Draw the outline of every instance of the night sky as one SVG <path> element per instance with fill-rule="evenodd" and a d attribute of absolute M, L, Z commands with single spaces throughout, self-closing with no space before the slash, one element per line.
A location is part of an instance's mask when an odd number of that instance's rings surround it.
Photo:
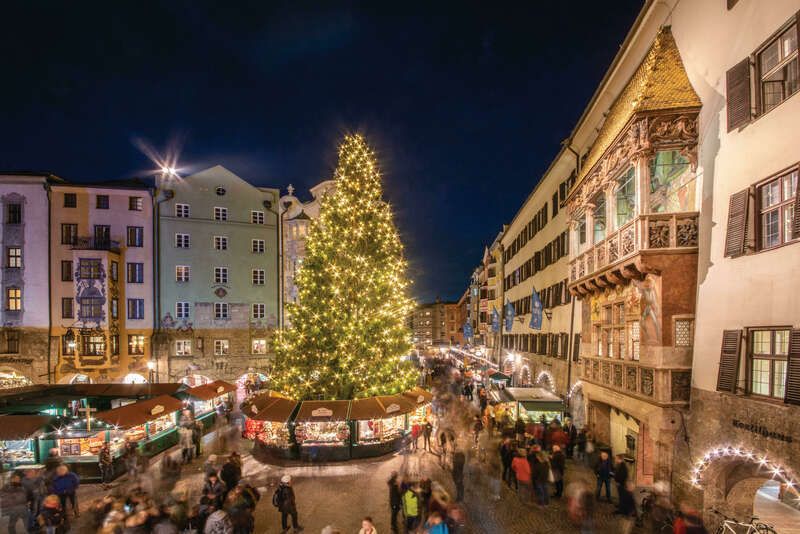
<path fill-rule="evenodd" d="M 416 299 L 458 299 L 485 247 L 515 214 L 572 129 L 638 13 L 643 0 L 616 0 L 609 2 L 437 2 L 435 6 L 395 2 L 339 3 L 337 8 L 298 3 L 168 1 L 159 7 L 149 2 L 21 2 L 3 5 L 3 82 L 0 86 L 0 167 L 4 170 L 42 170 L 81 182 L 145 176 L 153 166 L 137 146 L 143 141 L 158 149 L 181 145 L 179 167 L 187 174 L 219 163 L 254 184 L 282 188 L 293 183 L 300 198 L 309 198 L 308 187 L 330 177 L 336 162 L 336 147 L 344 132 L 361 131 L 378 151 L 385 179 L 385 195 L 394 207 L 411 266 Z"/>

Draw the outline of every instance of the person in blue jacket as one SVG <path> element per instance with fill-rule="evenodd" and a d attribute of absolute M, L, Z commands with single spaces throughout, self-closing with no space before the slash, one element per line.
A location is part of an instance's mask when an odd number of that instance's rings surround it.
<path fill-rule="evenodd" d="M 76 494 L 77 489 L 80 484 L 80 480 L 77 474 L 71 472 L 67 466 L 63 464 L 57 467 L 55 476 L 52 482 L 53 491 L 59 498 L 63 509 L 66 516 L 67 510 L 66 503 L 69 499 L 75 518 L 79 517 L 79 512 Z"/>

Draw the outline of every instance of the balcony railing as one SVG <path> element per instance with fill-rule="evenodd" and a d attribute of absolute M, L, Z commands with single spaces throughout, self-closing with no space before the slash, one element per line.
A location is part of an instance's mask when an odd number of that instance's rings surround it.
<path fill-rule="evenodd" d="M 602 270 L 644 250 L 694 248 L 698 245 L 698 212 L 652 214 L 642 215 L 627 223 L 585 252 L 570 261 L 570 281 L 574 282 Z"/>
<path fill-rule="evenodd" d="M 615 390 L 625 395 L 642 398 L 660 404 L 687 403 L 689 399 L 691 382 L 691 370 L 686 368 L 663 368 L 641 365 L 637 362 L 620 360 L 598 357 L 588 357 L 582 356 L 578 369 L 579 376 L 584 380 Z"/>
<path fill-rule="evenodd" d="M 119 253 L 120 251 L 120 242 L 115 240 L 97 239 L 93 237 L 78 237 L 72 245 L 71 248 L 74 250 L 94 250 L 109 251 Z"/>

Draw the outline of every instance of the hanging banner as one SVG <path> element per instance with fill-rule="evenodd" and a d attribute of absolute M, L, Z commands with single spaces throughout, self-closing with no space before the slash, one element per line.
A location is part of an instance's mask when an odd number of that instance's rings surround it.
<path fill-rule="evenodd" d="M 532 291 L 531 302 L 531 319 L 529 325 L 530 328 L 536 330 L 541 330 L 542 324 L 543 308 L 542 303 L 534 286 Z"/>
<path fill-rule="evenodd" d="M 472 326 L 468 321 L 463 327 L 463 334 L 465 339 L 469 342 L 472 340 L 474 334 Z"/>
<path fill-rule="evenodd" d="M 511 332 L 513 326 L 514 312 L 514 305 L 510 301 L 505 304 L 505 328 L 507 332 Z"/>
<path fill-rule="evenodd" d="M 499 332 L 500 328 L 500 316 L 499 312 L 495 306 L 493 309 L 491 316 L 491 323 L 493 332 Z"/>

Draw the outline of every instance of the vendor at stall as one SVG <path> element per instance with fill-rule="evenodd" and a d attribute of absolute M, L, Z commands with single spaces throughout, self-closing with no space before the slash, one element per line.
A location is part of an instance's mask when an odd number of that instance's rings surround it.
<path fill-rule="evenodd" d="M 96 419 L 112 425 L 113 429 L 109 433 L 109 441 L 111 445 L 112 453 L 123 446 L 127 442 L 136 443 L 144 449 L 145 454 L 152 455 L 165 449 L 177 442 L 176 431 L 178 414 L 182 408 L 182 402 L 174 397 L 166 395 L 141 401 L 96 414 Z"/>
<path fill-rule="evenodd" d="M 203 421 L 206 427 L 210 426 L 214 423 L 216 416 L 216 408 L 221 404 L 226 406 L 229 401 L 232 393 L 236 391 L 236 386 L 226 382 L 220 380 L 193 387 L 175 395 L 183 399 L 189 409 L 193 414 L 195 420 Z"/>
<path fill-rule="evenodd" d="M 395 395 L 352 400 L 350 411 L 350 419 L 355 422 L 356 436 L 354 443 L 358 445 L 364 445 L 390 442 L 403 437 L 408 429 L 406 414 L 415 411 L 417 405 L 408 398 L 401 395 Z"/>
<path fill-rule="evenodd" d="M 0 459 L 2 463 L 2 470 L 10 470 L 22 466 L 28 466 L 40 463 L 39 438 L 47 429 L 53 418 L 48 416 L 28 415 L 2 415 L 0 419 Z"/>
<path fill-rule="evenodd" d="M 267 394 L 262 394 L 250 398 L 241 405 L 242 413 L 245 417 L 245 426 L 243 434 L 244 438 L 253 440 L 261 446 L 274 449 L 288 449 L 291 443 L 291 433 L 289 427 L 289 420 L 298 405 L 296 401 Z"/>

